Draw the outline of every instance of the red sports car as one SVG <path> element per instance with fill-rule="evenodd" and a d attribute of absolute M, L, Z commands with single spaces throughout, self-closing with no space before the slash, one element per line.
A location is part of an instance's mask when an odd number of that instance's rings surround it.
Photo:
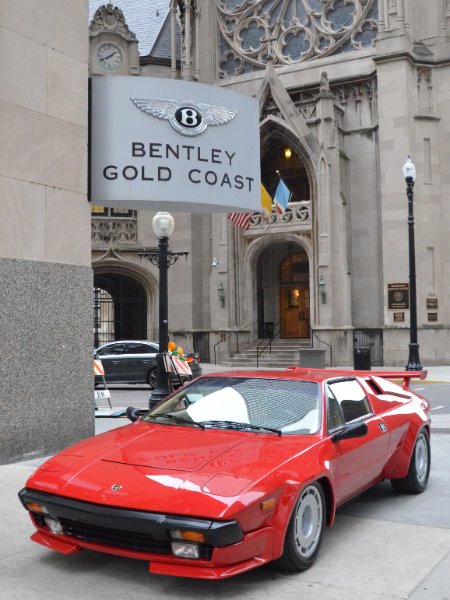
<path fill-rule="evenodd" d="M 419 493 L 426 488 L 430 467 L 430 407 L 428 401 L 409 390 L 410 379 L 425 376 L 424 372 L 385 373 L 301 369 L 293 367 L 285 371 L 239 371 L 203 376 L 177 391 L 140 418 L 135 408 L 128 411 L 133 423 L 76 444 L 49 459 L 32 475 L 19 495 L 36 528 L 32 540 L 67 555 L 86 549 L 149 561 L 151 573 L 221 580 L 275 560 L 286 571 L 301 571 L 311 566 L 317 556 L 325 526 L 331 526 L 338 506 L 387 477 L 398 492 Z M 401 378 L 404 384 L 398 385 L 391 380 Z"/>

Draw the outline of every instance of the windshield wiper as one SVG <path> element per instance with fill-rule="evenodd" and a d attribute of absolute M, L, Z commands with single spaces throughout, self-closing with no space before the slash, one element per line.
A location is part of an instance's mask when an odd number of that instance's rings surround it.
<path fill-rule="evenodd" d="M 196 422 L 179 416 L 167 413 L 159 413 L 161 414 L 147 415 L 146 419 L 155 419 L 162 418 L 176 421 L 182 423 L 184 423 L 195 426 L 205 429 L 205 426 L 201 423 Z"/>
<path fill-rule="evenodd" d="M 211 420 L 209 421 L 202 421 L 198 424 L 202 424 L 204 426 L 211 426 L 224 427 L 232 429 L 243 430 L 262 431 L 266 431 L 270 432 L 275 433 L 279 436 L 282 436 L 282 431 L 278 429 L 263 426 L 254 424 L 246 423 L 224 420 Z"/>

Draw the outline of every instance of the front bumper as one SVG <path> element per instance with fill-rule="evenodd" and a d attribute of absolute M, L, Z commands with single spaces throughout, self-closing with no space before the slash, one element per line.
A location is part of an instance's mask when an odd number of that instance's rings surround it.
<path fill-rule="evenodd" d="M 260 565 L 272 559 L 273 529 L 269 527 L 244 535 L 238 521 L 219 521 L 140 511 L 93 504 L 25 488 L 18 493 L 22 503 L 29 512 L 38 531 L 31 536 L 34 541 L 54 550 L 66 554 L 72 554 L 83 548 L 126 557 L 150 561 L 150 572 L 189 577 L 215 579 L 229 577 Z M 171 542 L 176 541 L 170 533 L 174 530 L 187 530 L 202 533 L 206 542 L 197 544 L 200 556 L 196 559 L 178 558 L 172 552 Z M 60 533 L 51 532 L 45 518 L 56 519 L 63 526 Z M 29 508 L 38 505 L 44 506 L 49 514 L 38 513 Z"/>

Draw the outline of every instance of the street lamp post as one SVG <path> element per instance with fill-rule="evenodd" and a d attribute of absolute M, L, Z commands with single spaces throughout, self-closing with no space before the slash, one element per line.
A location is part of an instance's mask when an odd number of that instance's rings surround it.
<path fill-rule="evenodd" d="M 167 263 L 169 239 L 174 230 L 174 218 L 167 212 L 157 212 L 152 221 L 153 229 L 158 238 L 158 257 L 159 279 L 159 351 L 156 358 L 157 368 L 157 382 L 155 388 L 152 392 L 149 401 L 150 408 L 164 398 L 170 393 L 168 377 L 164 360 L 164 357 L 168 350 L 168 263 Z"/>
<path fill-rule="evenodd" d="M 151 408 L 168 395 L 171 392 L 169 384 L 164 357 L 168 350 L 168 268 L 177 261 L 180 256 L 187 257 L 188 252 L 169 252 L 169 239 L 174 229 L 174 220 L 171 214 L 167 212 L 157 212 L 152 221 L 153 229 L 158 238 L 158 252 L 150 252 L 140 253 L 139 256 L 146 258 L 159 269 L 159 351 L 156 356 L 157 376 L 156 385 L 149 399 L 149 407 Z"/>
<path fill-rule="evenodd" d="M 409 156 L 403 167 L 403 173 L 406 183 L 406 190 L 408 201 L 408 227 L 409 249 L 409 288 L 410 310 L 410 332 L 409 355 L 408 362 L 405 368 L 408 371 L 415 371 L 422 370 L 419 354 L 419 348 L 417 332 L 417 307 L 415 251 L 414 224 L 413 202 L 414 196 L 413 190 L 416 177 L 416 169 Z"/>

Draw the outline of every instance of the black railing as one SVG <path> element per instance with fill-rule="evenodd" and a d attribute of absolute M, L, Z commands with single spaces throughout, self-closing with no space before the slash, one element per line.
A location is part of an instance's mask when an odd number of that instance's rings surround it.
<path fill-rule="evenodd" d="M 332 367 L 333 365 L 333 350 L 332 345 L 326 342 L 320 338 L 318 336 L 314 330 L 311 330 L 312 336 L 312 347 L 314 347 L 314 338 L 318 340 L 321 344 L 323 344 L 329 348 L 330 354 L 330 365 L 328 366 Z"/>
<path fill-rule="evenodd" d="M 271 354 L 272 342 L 273 339 L 278 336 L 281 330 L 282 324 L 281 318 L 278 322 L 274 323 L 273 328 L 269 335 L 262 338 L 257 347 L 256 358 L 256 366 L 259 367 L 259 357 L 264 353 L 267 348 L 269 348 L 269 354 Z"/>
<path fill-rule="evenodd" d="M 236 338 L 236 353 L 240 352 L 239 351 L 239 333 L 246 331 L 253 325 L 258 321 L 254 319 L 254 321 L 236 331 L 232 332 L 227 336 L 221 339 L 215 344 L 213 349 L 214 351 L 214 363 L 216 366 L 217 362 L 216 347 L 222 343 L 226 342 L 231 339 L 235 334 Z"/>
<path fill-rule="evenodd" d="M 375 366 L 383 366 L 384 362 L 383 353 L 383 329 L 370 329 L 354 329 L 354 347 L 366 347 L 370 348 L 371 360 L 371 364 Z"/>

